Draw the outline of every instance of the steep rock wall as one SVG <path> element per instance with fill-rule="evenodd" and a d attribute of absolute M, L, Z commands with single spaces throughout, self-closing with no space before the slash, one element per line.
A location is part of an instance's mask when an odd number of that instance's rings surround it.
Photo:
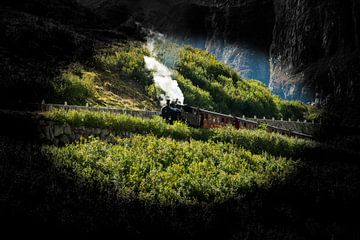
<path fill-rule="evenodd" d="M 360 87 L 360 42 L 360 2 L 356 0 L 348 0 L 344 1 L 332 0 L 325 1 L 317 0 L 310 1 L 302 0 L 274 0 L 275 13 L 276 17 L 271 50 L 271 74 L 270 87 L 276 93 L 289 99 L 299 99 L 310 101 L 314 99 L 316 94 L 321 100 L 324 106 L 335 117 L 334 121 L 340 119 L 348 122 L 360 120 L 358 103 L 360 99 L 359 93 Z"/>

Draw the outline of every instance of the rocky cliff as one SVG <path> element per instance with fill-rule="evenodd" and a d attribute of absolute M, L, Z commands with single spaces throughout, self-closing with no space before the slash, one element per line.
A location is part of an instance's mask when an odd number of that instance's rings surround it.
<path fill-rule="evenodd" d="M 334 113 L 334 117 L 345 118 L 345 122 L 354 122 L 360 120 L 358 103 L 360 99 L 359 93 L 360 63 L 359 41 L 360 37 L 360 3 L 356 0 L 339 1 L 335 0 L 324 1 L 318 0 L 311 1 L 299 0 L 291 0 L 287 1 L 275 0 L 274 5 L 276 19 L 273 34 L 273 40 L 271 48 L 271 79 L 270 86 L 275 93 L 287 98 L 309 100 L 314 99 L 316 93 L 330 113 Z"/>

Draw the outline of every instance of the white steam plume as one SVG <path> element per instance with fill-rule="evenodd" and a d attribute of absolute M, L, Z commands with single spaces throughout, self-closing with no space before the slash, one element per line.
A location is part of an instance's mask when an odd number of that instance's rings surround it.
<path fill-rule="evenodd" d="M 165 105 L 166 103 L 166 99 L 174 100 L 178 99 L 178 101 L 182 104 L 184 100 L 184 96 L 181 90 L 178 85 L 177 81 L 172 79 L 171 74 L 172 74 L 170 70 L 165 66 L 159 62 L 154 58 L 145 56 L 144 58 L 145 62 L 145 66 L 147 70 L 153 71 L 153 77 L 155 84 L 155 86 L 159 88 L 165 92 L 165 95 L 160 96 L 161 98 L 161 105 Z"/>
<path fill-rule="evenodd" d="M 153 57 L 144 56 L 145 64 L 146 69 L 153 72 L 153 79 L 156 87 L 162 89 L 165 94 L 160 95 L 161 102 L 160 100 L 161 105 L 166 105 L 166 99 L 175 100 L 177 99 L 181 105 L 184 101 L 184 96 L 181 90 L 178 85 L 177 81 L 171 78 L 172 73 L 167 67 L 158 61 Z M 147 47 L 152 55 L 156 56 L 154 52 L 154 40 L 148 39 Z"/>

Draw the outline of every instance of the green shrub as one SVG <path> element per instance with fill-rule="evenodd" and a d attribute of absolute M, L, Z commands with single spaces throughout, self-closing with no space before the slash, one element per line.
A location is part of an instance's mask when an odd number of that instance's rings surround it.
<path fill-rule="evenodd" d="M 270 133 L 262 130 L 252 130 L 242 129 L 236 130 L 230 127 L 226 128 L 217 129 L 213 130 L 214 134 L 212 134 L 211 140 L 218 142 L 230 142 L 238 146 L 240 146 L 254 153 L 261 153 L 266 152 L 272 155 L 279 156 L 289 157 L 294 158 L 301 158 L 305 151 L 315 148 L 318 144 L 312 141 L 296 138 L 289 137 L 282 135 L 274 133 Z"/>
<path fill-rule="evenodd" d="M 193 84 L 190 80 L 186 79 L 181 75 L 177 74 L 175 78 L 176 78 L 180 88 L 182 91 L 185 97 L 185 103 L 190 105 L 193 106 L 201 107 L 210 110 L 214 109 L 214 105 L 215 105 L 209 92 L 193 85 Z"/>
<path fill-rule="evenodd" d="M 69 145 L 63 148 L 51 147 L 47 149 L 57 166 L 75 175 L 77 179 L 85 184 L 89 184 L 113 192 L 124 198 L 133 198 L 148 202 L 166 204 L 205 204 L 219 203 L 246 193 L 256 188 L 269 188 L 275 183 L 282 182 L 297 169 L 298 162 L 273 157 L 267 154 L 255 155 L 232 144 L 226 143 L 201 142 L 192 140 L 188 142 L 180 142 L 165 138 L 157 138 L 153 136 L 136 136 L 129 139 L 118 139 L 115 145 L 110 144 L 94 139 L 82 143 Z"/>
<path fill-rule="evenodd" d="M 66 69 L 62 71 L 61 75 L 53 82 L 53 88 L 54 94 L 50 97 L 56 102 L 64 102 L 66 101 L 70 104 L 79 105 L 83 105 L 89 100 L 94 98 L 95 92 L 95 83 L 96 74 L 91 72 L 87 72 L 81 65 L 77 64 L 73 64 Z"/>
<path fill-rule="evenodd" d="M 128 79 L 133 81 L 143 86 L 147 86 L 153 83 L 151 74 L 145 67 L 144 56 L 148 56 L 149 54 L 148 50 L 144 47 L 142 43 L 138 42 L 133 42 L 135 43 L 130 43 L 113 46 L 111 48 L 101 49 L 95 57 L 96 67 L 105 71 L 115 73 L 120 77 L 124 79 Z"/>
<path fill-rule="evenodd" d="M 300 120 L 304 120 L 306 117 L 307 112 L 308 114 L 308 107 L 303 103 L 299 101 L 293 101 L 281 100 L 279 104 L 279 108 L 281 116 L 285 119 Z"/>

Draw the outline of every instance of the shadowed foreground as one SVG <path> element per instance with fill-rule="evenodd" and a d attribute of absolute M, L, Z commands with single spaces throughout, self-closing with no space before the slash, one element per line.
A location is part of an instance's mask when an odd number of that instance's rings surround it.
<path fill-rule="evenodd" d="M 334 155 L 325 157 L 323 152 L 321 158 L 315 153 L 311 153 L 311 160 L 303 161 L 303 167 L 283 184 L 275 184 L 269 189 L 254 188 L 244 194 L 240 193 L 238 198 L 230 199 L 220 204 L 189 206 L 179 204 L 171 206 L 147 203 L 132 199 L 122 199 L 95 184 L 90 185 L 75 176 L 70 176 L 68 171 L 54 166 L 54 161 L 44 154 L 39 145 L 20 140 L 1 137 L 0 166 L 1 185 L 0 198 L 1 219 L 4 223 L 4 229 L 17 233 L 45 233 L 44 229 L 60 234 L 107 235 L 113 233 L 120 237 L 143 238 L 158 237 L 156 238 L 228 239 L 359 239 L 359 221 L 353 221 L 359 213 L 360 166 L 349 156 L 338 156 Z"/>

